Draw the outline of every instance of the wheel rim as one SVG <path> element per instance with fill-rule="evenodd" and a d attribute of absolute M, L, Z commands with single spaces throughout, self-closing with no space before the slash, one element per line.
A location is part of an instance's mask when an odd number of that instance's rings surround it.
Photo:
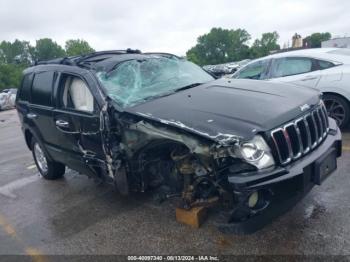
<path fill-rule="evenodd" d="M 325 99 L 324 102 L 327 110 L 328 116 L 336 120 L 338 126 L 341 126 L 343 123 L 345 119 L 345 109 L 341 103 L 334 99 Z"/>
<path fill-rule="evenodd" d="M 40 170 L 45 173 L 48 170 L 47 161 L 43 151 L 38 143 L 35 143 L 34 148 L 34 152 L 37 164 Z"/>

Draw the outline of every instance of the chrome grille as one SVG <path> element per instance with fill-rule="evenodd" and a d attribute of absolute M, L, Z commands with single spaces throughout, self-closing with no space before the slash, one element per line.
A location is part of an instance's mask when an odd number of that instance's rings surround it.
<path fill-rule="evenodd" d="M 296 159 L 297 159 L 306 154 L 311 150 L 318 146 L 326 137 L 329 130 L 329 123 L 326 109 L 323 103 L 322 103 L 303 116 L 280 127 L 275 129 L 271 133 L 271 137 L 277 152 L 280 164 L 287 164 Z"/>

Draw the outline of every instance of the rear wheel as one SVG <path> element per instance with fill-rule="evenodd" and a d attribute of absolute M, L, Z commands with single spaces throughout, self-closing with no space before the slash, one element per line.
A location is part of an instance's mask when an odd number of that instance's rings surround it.
<path fill-rule="evenodd" d="M 337 123 L 340 128 L 343 128 L 348 124 L 350 116 L 350 110 L 348 102 L 343 98 L 339 96 L 330 94 L 326 94 L 323 99 L 328 113 L 328 116 L 336 120 Z"/>
<path fill-rule="evenodd" d="M 33 136 L 31 143 L 31 147 L 34 160 L 37 167 L 40 173 L 45 179 L 52 180 L 60 178 L 64 175 L 65 171 L 65 167 L 63 164 L 49 160 L 45 154 L 45 153 L 42 148 L 42 146 Z"/>

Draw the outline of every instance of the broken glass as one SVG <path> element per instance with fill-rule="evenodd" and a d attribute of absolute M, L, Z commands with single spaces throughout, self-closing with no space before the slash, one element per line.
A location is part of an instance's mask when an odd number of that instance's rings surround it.
<path fill-rule="evenodd" d="M 109 72 L 101 71 L 96 73 L 97 77 L 107 92 L 110 97 L 123 107 L 130 107 L 148 100 L 161 96 L 170 94 L 183 87 L 198 83 L 204 83 L 213 80 L 213 77 L 196 65 L 183 59 L 153 56 L 153 57 L 140 60 L 129 60 L 117 65 L 115 69 Z"/>

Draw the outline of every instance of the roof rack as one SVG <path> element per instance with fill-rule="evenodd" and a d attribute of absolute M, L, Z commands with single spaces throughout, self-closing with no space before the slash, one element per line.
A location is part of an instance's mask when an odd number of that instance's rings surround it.
<path fill-rule="evenodd" d="M 160 52 L 147 52 L 142 54 L 149 55 L 158 55 L 171 57 L 182 58 L 178 56 L 170 53 Z"/>
<path fill-rule="evenodd" d="M 74 56 L 72 57 L 67 57 L 54 59 L 48 60 L 38 61 L 34 61 L 33 65 L 41 65 L 54 64 L 71 65 L 75 65 L 74 60 L 80 56 Z"/>
<path fill-rule="evenodd" d="M 141 54 L 141 51 L 137 49 L 131 49 L 129 48 L 125 50 L 115 50 L 101 51 L 95 52 L 85 55 L 84 55 L 77 59 L 76 63 L 78 64 L 91 58 L 92 58 L 105 55 L 112 55 L 129 54 Z"/>
<path fill-rule="evenodd" d="M 155 55 L 159 55 L 169 57 L 175 57 L 180 59 L 181 58 L 173 54 L 160 52 L 152 52 L 142 53 L 140 50 L 136 49 L 131 49 L 129 48 L 125 50 L 115 50 L 101 51 L 90 53 L 85 55 L 81 55 L 61 58 L 43 61 L 36 61 L 35 60 L 34 65 L 46 65 L 50 64 L 73 65 L 81 65 L 85 62 L 97 62 L 95 61 L 86 61 L 93 58 L 96 58 L 97 61 L 99 56 L 117 55 L 126 54 L 136 54 Z"/>
<path fill-rule="evenodd" d="M 79 63 L 91 58 L 105 55 L 109 55 L 130 54 L 141 54 L 141 51 L 136 49 L 134 50 L 129 48 L 125 50 L 117 50 L 101 51 L 90 53 L 85 55 L 81 55 L 68 57 L 59 58 L 48 60 L 38 61 L 34 61 L 33 65 L 45 65 L 52 64 L 73 65 L 78 65 Z"/>

